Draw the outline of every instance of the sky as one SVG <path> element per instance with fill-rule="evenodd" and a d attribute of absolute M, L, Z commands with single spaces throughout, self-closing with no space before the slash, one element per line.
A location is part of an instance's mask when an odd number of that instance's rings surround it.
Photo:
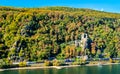
<path fill-rule="evenodd" d="M 33 8 L 38 7 L 36 8 L 40 7 L 53 6 L 65 6 L 69 7 L 82 8 L 86 8 L 98 10 L 102 11 L 111 12 L 120 13 L 120 0 L 0 0 L 0 6 L 9 6 L 16 7 L 20 7 L 25 8 L 23 7 L 28 8 Z"/>

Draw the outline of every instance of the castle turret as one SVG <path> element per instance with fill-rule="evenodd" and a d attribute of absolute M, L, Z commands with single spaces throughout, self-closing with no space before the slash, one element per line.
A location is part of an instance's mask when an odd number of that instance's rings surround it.
<path fill-rule="evenodd" d="M 81 36 L 81 43 L 82 51 L 85 51 L 86 47 L 87 49 L 87 45 L 88 35 L 85 33 L 83 33 Z"/>

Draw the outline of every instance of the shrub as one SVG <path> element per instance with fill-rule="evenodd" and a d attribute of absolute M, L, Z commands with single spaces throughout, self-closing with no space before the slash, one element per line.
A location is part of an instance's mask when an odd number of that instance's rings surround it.
<path fill-rule="evenodd" d="M 52 66 L 52 63 L 49 61 L 45 60 L 44 65 L 47 66 Z"/>
<path fill-rule="evenodd" d="M 44 63 L 44 60 L 37 60 L 36 64 L 37 63 Z"/>
<path fill-rule="evenodd" d="M 19 63 L 19 67 L 26 67 L 27 65 L 28 64 L 24 61 Z"/>
<path fill-rule="evenodd" d="M 73 62 L 72 65 L 81 65 L 81 63 L 79 62 Z"/>
<path fill-rule="evenodd" d="M 53 66 L 61 66 L 62 64 L 62 62 L 57 60 L 54 60 L 53 62 Z"/>
<path fill-rule="evenodd" d="M 120 61 L 118 60 L 113 61 L 116 63 L 120 63 Z"/>
<path fill-rule="evenodd" d="M 115 63 L 115 62 L 111 57 L 109 61 L 111 62 L 109 63 Z"/>
<path fill-rule="evenodd" d="M 74 62 L 71 64 L 77 65 L 81 65 L 86 64 L 86 60 L 85 60 L 81 58 L 80 59 L 76 59 L 75 62 Z"/>

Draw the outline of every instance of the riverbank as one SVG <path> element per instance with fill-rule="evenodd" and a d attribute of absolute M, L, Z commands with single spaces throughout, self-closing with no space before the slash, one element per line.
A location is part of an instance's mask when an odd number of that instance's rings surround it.
<path fill-rule="evenodd" d="M 4 69 L 0 69 L 0 71 L 12 70 L 16 70 L 29 69 L 39 69 L 52 68 L 59 69 L 72 67 L 78 67 L 82 65 L 67 65 L 68 66 L 48 66 L 36 67 L 22 67 L 12 68 Z M 104 64 L 101 65 L 109 65 L 120 64 L 120 63 L 106 63 Z M 85 64 L 87 65 L 83 65 L 84 66 L 97 66 L 99 64 Z"/>
<path fill-rule="evenodd" d="M 99 65 L 109 65 L 120 64 L 120 63 L 106 63 L 102 64 Z M 98 64 L 87 64 L 84 66 L 96 66 L 100 64 Z"/>
<path fill-rule="evenodd" d="M 69 65 L 67 66 L 49 66 L 37 67 L 22 67 L 12 68 L 4 69 L 0 69 L 0 71 L 11 70 L 16 70 L 29 69 L 39 69 L 52 68 L 59 69 L 71 67 L 77 67 L 81 65 Z"/>

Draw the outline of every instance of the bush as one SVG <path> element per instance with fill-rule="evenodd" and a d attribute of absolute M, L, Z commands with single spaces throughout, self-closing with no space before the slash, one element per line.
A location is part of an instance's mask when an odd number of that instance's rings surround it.
<path fill-rule="evenodd" d="M 4 67 L 2 66 L 4 65 L 0 64 L 0 69 Z"/>
<path fill-rule="evenodd" d="M 115 62 L 111 57 L 109 61 L 111 62 L 109 63 L 115 63 Z"/>
<path fill-rule="evenodd" d="M 45 60 L 44 65 L 47 66 L 52 66 L 52 63 L 49 61 Z"/>
<path fill-rule="evenodd" d="M 120 61 L 118 60 L 114 60 L 115 63 L 120 63 Z"/>
<path fill-rule="evenodd" d="M 53 66 L 61 66 L 62 64 L 62 62 L 57 60 L 54 60 L 53 62 Z"/>
<path fill-rule="evenodd" d="M 28 64 L 24 61 L 19 63 L 19 67 L 26 67 L 27 65 Z"/>
<path fill-rule="evenodd" d="M 72 65 L 81 65 L 81 63 L 79 62 L 73 62 Z"/>
<path fill-rule="evenodd" d="M 37 63 L 44 63 L 44 60 L 37 60 L 36 64 Z"/>
<path fill-rule="evenodd" d="M 98 64 L 98 62 L 94 61 L 90 61 L 89 64 Z"/>

